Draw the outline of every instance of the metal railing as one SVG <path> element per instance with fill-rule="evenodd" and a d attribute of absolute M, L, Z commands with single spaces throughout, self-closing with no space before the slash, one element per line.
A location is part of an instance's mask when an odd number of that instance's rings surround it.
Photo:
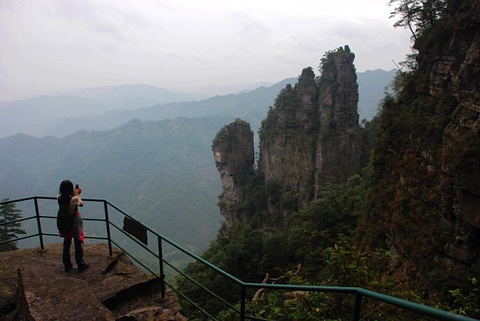
<path fill-rule="evenodd" d="M 104 199 L 92 199 L 84 198 L 83 202 L 92 202 L 103 203 L 104 213 L 104 218 L 100 219 L 84 218 L 84 220 L 104 222 L 107 236 L 103 237 L 85 236 L 87 238 L 107 241 L 110 257 L 112 253 L 112 245 L 114 245 L 125 253 L 138 264 L 161 280 L 161 288 L 162 296 L 165 297 L 165 287 L 168 286 L 184 299 L 189 302 L 211 320 L 217 319 L 165 280 L 164 265 L 169 267 L 195 284 L 211 295 L 223 304 L 237 313 L 240 320 L 266 320 L 246 314 L 246 304 L 247 297 L 246 293 L 248 289 L 265 289 L 295 291 L 303 291 L 325 293 L 348 294 L 355 296 L 353 311 L 353 320 L 360 320 L 362 303 L 363 298 L 370 298 L 396 307 L 439 320 L 453 320 L 474 321 L 475 319 L 405 300 L 357 287 L 313 286 L 278 284 L 250 283 L 242 281 L 164 236 L 160 234 L 134 218 L 118 207 Z M 164 242 L 187 255 L 196 261 L 203 264 L 225 278 L 237 284 L 240 288 L 240 308 L 238 308 L 179 269 L 171 263 L 164 259 L 163 250 Z M 44 236 L 59 236 L 58 234 L 42 232 L 41 219 L 56 219 L 56 216 L 40 215 L 38 200 L 56 200 L 56 197 L 39 196 L 24 198 L 0 202 L 0 205 L 30 201 L 34 201 L 35 215 L 9 222 L 0 223 L 0 228 L 8 224 L 35 219 L 38 233 L 0 242 L 0 245 L 31 238 L 38 237 L 41 249 L 44 249 Z M 119 213 L 142 229 L 154 235 L 157 240 L 157 252 L 153 251 L 140 240 L 126 232 L 109 218 L 109 208 L 115 209 Z M 155 271 L 150 267 L 143 263 L 112 238 L 111 228 L 119 231 L 154 256 L 158 261 L 158 269 Z"/>

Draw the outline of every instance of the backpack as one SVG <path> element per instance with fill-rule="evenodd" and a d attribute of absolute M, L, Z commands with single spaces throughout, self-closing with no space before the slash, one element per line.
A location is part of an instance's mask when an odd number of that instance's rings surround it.
<path fill-rule="evenodd" d="M 68 210 L 69 204 L 60 204 L 60 199 L 58 199 L 59 207 L 59 209 L 57 215 L 57 227 L 60 232 L 62 232 L 67 233 L 71 231 L 73 227 L 73 220 L 75 215 L 73 214 L 68 213 Z M 75 210 L 74 213 L 76 212 Z"/>

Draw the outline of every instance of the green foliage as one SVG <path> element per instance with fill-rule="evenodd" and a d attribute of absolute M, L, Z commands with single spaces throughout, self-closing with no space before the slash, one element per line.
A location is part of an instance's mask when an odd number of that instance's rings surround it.
<path fill-rule="evenodd" d="M 271 218 L 268 214 L 267 205 L 267 196 L 265 192 L 264 180 L 257 168 L 255 171 L 252 168 L 252 171 L 244 173 L 244 175 L 236 178 L 237 180 L 239 189 L 242 196 L 242 201 L 235 205 L 231 211 L 240 222 L 248 223 L 252 228 L 257 229 L 269 224 L 271 222 Z"/>
<path fill-rule="evenodd" d="M 251 301 L 247 307 L 248 311 L 252 311 L 254 316 L 264 318 L 271 320 L 328 320 L 338 320 L 338 314 L 332 318 L 325 318 L 325 312 L 328 308 L 328 295 L 313 292 L 309 293 L 300 291 L 294 292 L 276 291 L 266 290 L 262 297 Z M 287 279 L 288 283 L 299 285 L 311 285 L 302 278 L 292 276 Z"/>
<path fill-rule="evenodd" d="M 227 125 L 219 131 L 218 132 L 213 140 L 212 144 L 212 148 L 216 145 L 221 141 L 225 141 L 225 139 L 230 133 L 226 130 L 223 129 L 227 126 L 229 125 Z M 236 118 L 234 122 L 234 123 L 243 124 L 247 124 L 250 128 L 250 124 L 246 121 L 239 118 Z"/>
<path fill-rule="evenodd" d="M 260 318 L 271 320 L 331 320 L 340 320 L 338 314 L 331 317 L 326 317 L 332 312 L 329 306 L 330 296 L 322 293 L 298 291 L 290 292 L 281 290 L 263 289 L 259 289 L 255 294 L 252 299 L 246 303 L 246 310 L 247 314 Z M 313 285 L 302 277 L 297 275 L 298 271 L 291 270 L 284 273 L 280 278 L 282 283 L 300 285 Z M 224 321 L 239 320 L 239 316 L 232 310 L 224 310 L 218 314 L 218 319 Z M 239 309 L 239 303 L 235 306 Z"/>
<path fill-rule="evenodd" d="M 319 67 L 319 71 L 322 76 L 321 75 L 321 80 L 325 82 L 329 82 L 333 80 L 333 78 L 332 79 L 328 78 L 325 77 L 327 73 L 331 77 L 335 77 L 336 73 L 335 71 L 334 73 L 335 67 L 335 63 L 334 58 L 339 55 L 346 54 L 351 54 L 351 52 L 348 46 L 344 46 L 346 47 L 340 47 L 336 49 L 327 51 L 323 56 L 320 61 Z"/>
<path fill-rule="evenodd" d="M 389 251 L 378 249 L 371 251 L 361 251 L 350 241 L 341 235 L 334 246 L 324 249 L 322 254 L 326 263 L 325 267 L 322 271 L 322 284 L 329 285 L 361 287 L 374 291 L 418 302 L 422 301 L 421 297 L 415 294 L 412 290 L 412 286 L 411 281 L 406 278 L 395 274 L 391 267 L 392 262 L 398 262 L 399 258 L 392 255 Z M 366 300 L 362 307 L 362 316 L 368 316 L 368 319 L 389 319 L 408 320 L 412 318 L 411 314 L 400 312 L 391 306 L 376 303 Z M 332 316 L 346 316 L 350 313 L 354 298 L 342 296 L 332 296 L 328 305 Z"/>
<path fill-rule="evenodd" d="M 203 254 L 203 258 L 225 271 L 236 277 L 246 281 L 258 282 L 261 277 L 258 272 L 263 251 L 262 246 L 262 235 L 260 231 L 254 230 L 247 225 L 237 222 L 226 230 L 220 232 L 216 240 L 212 242 L 208 250 Z M 196 262 L 188 265 L 184 272 L 221 297 L 232 303 L 238 301 L 241 293 L 240 288 L 203 264 Z M 217 313 L 223 308 L 220 302 L 193 283 L 183 277 L 179 276 L 176 281 L 180 290 L 205 309 L 211 313 Z M 183 307 L 188 310 L 190 308 L 188 304 L 184 304 Z M 195 314 L 194 309 L 189 312 Z"/>
<path fill-rule="evenodd" d="M 322 277 L 313 285 L 328 285 L 361 287 L 407 299 L 422 302 L 421 298 L 410 290 L 410 280 L 403 278 L 398 278 L 392 272 L 390 261 L 399 260 L 386 250 L 378 250 L 371 252 L 361 252 L 345 236 L 339 236 L 334 246 L 325 248 L 319 253 L 324 262 L 324 267 L 317 269 Z M 272 320 L 347 320 L 352 318 L 355 297 L 353 295 L 343 294 L 297 291 L 288 291 L 268 289 L 259 289 L 246 305 L 246 312 L 257 317 Z M 390 306 L 364 299 L 361 312 L 363 318 L 370 320 L 390 319 L 403 320 L 419 319 L 418 316 L 405 311 L 400 311 Z M 267 278 L 263 281 L 300 285 L 312 285 L 308 278 L 300 275 L 304 266 L 300 265 L 294 270 L 288 270 L 275 279 Z M 219 320 L 237 320 L 238 316 L 231 310 L 224 310 L 219 315 Z"/>
<path fill-rule="evenodd" d="M 288 132 L 296 131 L 299 127 L 295 120 L 295 113 L 298 107 L 301 103 L 301 99 L 289 84 L 286 88 L 282 89 L 275 100 L 274 107 L 270 107 L 268 111 L 267 116 L 261 123 L 261 126 L 259 132 L 259 137 L 262 144 L 268 146 L 275 137 L 281 132 L 283 136 Z M 279 120 L 283 118 L 283 122 Z"/>
<path fill-rule="evenodd" d="M 362 138 L 360 161 L 360 168 L 364 168 L 370 165 L 370 161 L 371 155 L 373 148 L 377 145 L 378 141 L 378 133 L 380 124 L 378 115 L 376 116 L 370 121 L 366 121 L 365 118 L 362 122 L 361 132 Z"/>
<path fill-rule="evenodd" d="M 301 263 L 302 268 L 300 273 L 303 278 L 315 282 L 327 279 L 324 275 L 318 274 L 327 263 L 324 254 L 325 248 L 332 247 L 341 235 L 350 235 L 355 228 L 357 217 L 363 209 L 366 192 L 363 178 L 359 176 L 353 176 L 346 186 L 332 186 L 324 191 L 319 199 L 311 203 L 308 208 L 289 217 L 288 224 L 280 224 L 275 220 L 259 229 L 253 229 L 249 223 L 238 221 L 227 229 L 221 230 L 216 240 L 204 254 L 204 258 L 226 271 L 243 280 L 257 282 L 263 279 L 266 274 L 276 277 L 283 272 Z M 239 291 L 232 291 L 232 284 L 219 280 L 215 273 L 199 263 L 193 263 L 188 266 L 185 272 L 221 296 L 233 303 L 239 300 Z M 182 291 L 213 313 L 218 313 L 221 308 L 220 304 L 186 280 L 180 278 L 176 281 Z M 300 311 L 301 309 L 292 307 L 292 309 Z"/>
<path fill-rule="evenodd" d="M 22 214 L 20 210 L 16 208 L 16 203 L 9 203 L 0 205 L 0 241 L 6 241 L 13 240 L 17 238 L 19 234 L 26 234 L 25 230 L 21 228 L 21 222 L 14 222 L 17 220 L 21 219 Z M 15 241 L 10 242 L 5 244 L 0 245 L 0 251 L 7 251 L 16 249 L 17 245 Z M 2 200 L 2 202 L 6 202 L 10 199 L 7 198 Z"/>
<path fill-rule="evenodd" d="M 480 285 L 479 280 L 475 277 L 467 279 L 470 281 L 470 287 L 468 290 L 464 289 L 458 289 L 450 290 L 449 293 L 453 300 L 453 302 L 450 308 L 451 312 L 462 315 L 466 315 L 473 318 L 480 318 Z"/>
<path fill-rule="evenodd" d="M 319 279 L 318 269 L 324 265 L 321 253 L 323 249 L 334 244 L 339 235 L 348 235 L 352 233 L 356 225 L 358 211 L 364 198 L 363 196 L 364 192 L 360 184 L 360 177 L 356 176 L 350 180 L 347 187 L 339 186 L 332 186 L 324 191 L 320 198 L 314 201 L 304 210 L 292 215 L 289 221 L 289 225 L 285 233 L 289 242 L 289 246 L 294 252 L 296 261 L 303 264 L 303 272 L 309 279 L 314 280 Z"/>
<path fill-rule="evenodd" d="M 396 27 L 408 28 L 412 34 L 412 38 L 416 39 L 435 25 L 445 13 L 446 5 L 446 1 L 442 0 L 390 0 L 389 5 L 396 5 L 396 6 L 390 17 L 394 17 L 399 16 L 399 20 L 393 25 Z"/>

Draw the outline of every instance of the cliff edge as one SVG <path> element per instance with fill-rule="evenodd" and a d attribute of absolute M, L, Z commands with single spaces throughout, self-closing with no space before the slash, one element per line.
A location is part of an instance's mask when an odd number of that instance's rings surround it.
<path fill-rule="evenodd" d="M 179 313 L 180 308 L 177 297 L 168 288 L 164 299 L 161 295 L 159 280 L 140 271 L 123 252 L 115 249 L 112 256 L 108 256 L 108 248 L 106 244 L 93 244 L 85 246 L 85 258 L 91 267 L 79 274 L 75 268 L 68 272 L 63 271 L 62 256 L 62 243 L 47 245 L 44 250 L 36 249 L 24 249 L 0 253 L 0 319 L 5 320 L 145 320 L 149 319 L 179 321 L 188 320 Z"/>

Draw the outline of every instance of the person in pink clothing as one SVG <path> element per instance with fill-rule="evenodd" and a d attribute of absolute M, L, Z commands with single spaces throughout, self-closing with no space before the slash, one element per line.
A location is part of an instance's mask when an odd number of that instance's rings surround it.
<path fill-rule="evenodd" d="M 74 216 L 72 229 L 67 232 L 60 231 L 60 236 L 64 238 L 63 249 L 63 257 L 62 259 L 66 273 L 71 270 L 73 266 L 71 262 L 70 254 L 70 250 L 72 239 L 74 240 L 75 252 L 75 260 L 78 268 L 78 272 L 81 272 L 90 266 L 83 260 L 83 244 L 84 240 L 83 225 L 83 221 L 78 208 L 83 206 L 83 202 L 80 196 L 82 189 L 78 184 L 74 189 L 73 183 L 68 180 L 63 180 L 60 186 L 60 193 L 57 198 L 59 206 L 64 206 L 68 204 L 68 214 Z"/>

